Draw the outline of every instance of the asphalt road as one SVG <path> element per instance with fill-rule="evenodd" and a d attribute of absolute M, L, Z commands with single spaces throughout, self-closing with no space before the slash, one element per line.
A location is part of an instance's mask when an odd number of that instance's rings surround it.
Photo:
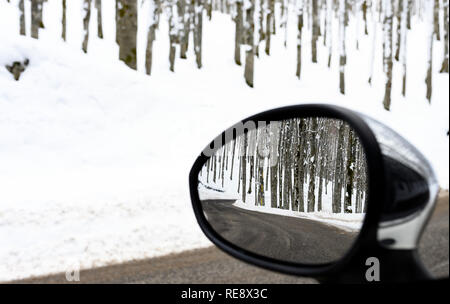
<path fill-rule="evenodd" d="M 449 276 L 449 195 L 448 191 L 441 191 L 435 211 L 426 228 L 419 244 L 419 254 L 425 266 L 431 273 L 435 277 L 440 278 Z"/>
<path fill-rule="evenodd" d="M 281 259 L 285 261 L 309 264 L 322 264 L 338 260 L 350 249 L 357 236 L 357 232 L 350 233 L 341 229 L 312 220 L 251 211 L 233 206 L 234 201 L 218 200 L 207 200 L 202 202 L 203 209 L 214 230 L 230 242 L 249 251 L 269 257 Z"/>
<path fill-rule="evenodd" d="M 316 283 L 314 279 L 289 276 L 265 270 L 241 262 L 227 255 L 214 247 L 209 247 L 161 257 L 81 271 L 80 276 L 80 283 Z M 449 197 L 447 191 L 440 193 L 437 207 L 420 243 L 419 253 L 424 263 L 431 272 L 440 277 L 449 275 Z M 67 283 L 64 273 L 49 276 L 24 280 L 17 283 Z"/>

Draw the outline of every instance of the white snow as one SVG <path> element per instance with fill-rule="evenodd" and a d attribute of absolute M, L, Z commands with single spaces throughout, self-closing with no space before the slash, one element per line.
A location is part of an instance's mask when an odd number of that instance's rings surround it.
<path fill-rule="evenodd" d="M 243 69 L 234 64 L 234 25 L 229 16 L 214 13 L 211 21 L 204 17 L 203 68 L 198 71 L 191 49 L 186 60 L 177 59 L 174 74 L 168 70 L 168 20 L 163 16 L 154 46 L 154 63 L 151 77 L 144 75 L 145 27 L 140 26 L 138 36 L 139 73 L 130 70 L 117 60 L 117 47 L 114 42 L 114 1 L 104 1 L 104 41 L 97 39 L 94 13 L 90 24 L 91 38 L 87 56 L 81 52 L 82 28 L 82 0 L 69 0 L 67 44 L 60 40 L 60 0 L 52 0 L 45 3 L 44 22 L 47 26 L 38 41 L 18 35 L 18 11 L 5 1 L 0 1 L 0 208 L 0 281 L 64 271 L 76 265 L 85 268 L 156 256 L 211 245 L 198 228 L 191 210 L 187 178 L 191 165 L 204 146 L 221 131 L 244 117 L 266 109 L 292 104 L 320 102 L 337 104 L 359 110 L 388 124 L 417 146 L 433 163 L 443 187 L 448 188 L 449 148 L 448 131 L 448 74 L 438 74 L 443 45 L 436 43 L 434 49 L 433 96 L 431 105 L 425 100 L 425 86 L 427 26 L 414 19 L 413 30 L 408 37 L 408 78 L 406 98 L 401 97 L 401 67 L 396 63 L 394 72 L 392 112 L 385 112 L 382 107 L 383 87 L 381 49 L 377 45 L 372 88 L 366 83 L 369 75 L 371 39 L 365 36 L 360 37 L 360 52 L 354 50 L 354 43 L 347 44 L 347 87 L 345 96 L 338 94 L 338 44 L 334 45 L 331 71 L 326 66 L 328 53 L 325 47 L 318 47 L 318 65 L 304 60 L 301 82 L 295 76 L 296 41 L 295 16 L 288 18 L 290 25 L 288 48 L 283 48 L 284 32 L 272 40 L 272 55 L 268 58 L 262 51 L 260 59 L 255 61 L 255 89 L 248 88 L 243 80 Z M 3 65 L 25 58 L 30 58 L 30 65 L 17 83 Z M 354 36 L 354 25 L 350 24 L 346 35 L 349 40 Z M 333 25 L 333 41 L 338 41 L 338 26 Z M 310 47 L 307 42 L 302 50 L 309 59 Z M 305 30 L 304 41 L 310 41 L 310 32 Z M 139 24 L 149 23 L 140 15 Z"/>

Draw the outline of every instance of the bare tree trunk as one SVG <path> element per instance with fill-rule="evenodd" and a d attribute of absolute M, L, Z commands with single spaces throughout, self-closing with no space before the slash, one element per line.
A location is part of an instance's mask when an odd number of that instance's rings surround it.
<path fill-rule="evenodd" d="M 44 0 L 31 0 L 31 37 L 37 39 L 39 38 L 39 30 L 40 28 L 44 28 L 43 19 L 42 20 L 43 14 L 43 4 Z"/>
<path fill-rule="evenodd" d="M 213 167 L 213 182 L 216 183 L 217 179 L 217 162 L 218 162 L 217 160 L 218 156 L 216 155 L 214 156 Z"/>
<path fill-rule="evenodd" d="M 407 0 L 402 0 L 402 6 L 401 25 L 401 29 L 400 58 L 402 65 L 403 74 L 402 79 L 402 95 L 406 97 L 406 86 L 407 64 L 406 50 L 407 34 Z"/>
<path fill-rule="evenodd" d="M 20 16 L 19 23 L 20 21 L 20 35 L 26 36 L 26 31 L 25 26 L 26 28 L 25 21 L 25 17 L 24 4 L 24 0 L 20 0 L 18 6 L 19 6 Z"/>
<path fill-rule="evenodd" d="M 319 9 L 321 15 L 323 10 L 324 14 L 323 19 L 323 24 L 321 20 L 321 22 L 319 26 L 321 29 L 323 26 L 323 46 L 325 47 L 327 46 L 328 32 L 328 27 L 327 29 L 328 21 L 328 7 L 327 9 L 328 4 L 328 0 L 322 0 Z"/>
<path fill-rule="evenodd" d="M 180 58 L 185 59 L 187 58 L 186 53 L 188 49 L 189 38 L 190 30 L 190 24 L 191 14 L 194 10 L 195 1 L 183 0 L 179 0 L 177 3 L 178 12 L 180 24 L 182 24 L 182 28 L 180 31 Z"/>
<path fill-rule="evenodd" d="M 312 61 L 313 63 L 317 63 L 317 42 L 320 32 L 318 5 L 317 0 L 312 0 L 312 16 L 313 20 L 312 27 L 312 38 L 311 43 L 312 57 Z"/>
<path fill-rule="evenodd" d="M 175 70 L 175 65 L 176 45 L 176 35 L 174 32 L 175 24 L 173 18 L 174 20 L 173 14 L 171 14 L 169 18 L 169 41 L 170 45 L 169 54 L 169 67 L 170 71 L 174 72 Z"/>
<path fill-rule="evenodd" d="M 103 34 L 102 15 L 102 0 L 95 0 L 95 6 L 97 13 L 97 34 L 99 38 L 103 39 Z"/>
<path fill-rule="evenodd" d="M 257 197 L 258 201 L 257 202 L 259 206 L 265 206 L 265 188 L 266 186 L 264 182 L 264 159 L 258 152 L 258 168 L 257 166 L 258 172 L 258 182 L 256 183 L 257 187 Z"/>
<path fill-rule="evenodd" d="M 283 207 L 283 189 L 286 185 L 283 185 L 283 164 L 285 156 L 284 151 L 284 145 L 285 129 L 286 121 L 282 121 L 280 127 L 280 138 L 278 146 L 278 168 L 278 200 L 279 202 L 278 207 L 281 208 Z"/>
<path fill-rule="evenodd" d="M 327 16 L 326 20 L 327 24 L 327 32 L 328 32 L 327 36 L 328 56 L 328 60 L 327 65 L 329 69 L 331 67 L 332 53 L 332 45 L 333 41 L 332 32 L 333 10 L 333 0 L 326 0 L 327 2 Z"/>
<path fill-rule="evenodd" d="M 247 157 L 248 137 L 248 133 L 246 133 L 242 136 L 244 136 L 243 153 L 241 159 L 242 169 L 242 200 L 245 204 L 246 196 L 246 174 L 247 170 L 246 165 L 247 161 Z"/>
<path fill-rule="evenodd" d="M 407 29 L 410 30 L 411 28 L 411 18 L 413 6 L 413 0 L 403 0 L 408 2 L 407 17 Z"/>
<path fill-rule="evenodd" d="M 291 167 L 292 159 L 291 150 L 291 146 L 292 134 L 290 129 L 292 121 L 287 120 L 285 124 L 285 131 L 283 143 L 283 160 L 282 165 L 284 170 L 284 174 L 283 176 L 284 180 L 283 195 L 283 209 L 289 210 L 290 206 L 291 198 L 290 194 L 291 186 L 292 182 L 291 181 L 292 176 Z"/>
<path fill-rule="evenodd" d="M 118 14 L 117 17 L 117 26 L 116 30 L 118 31 L 117 36 L 119 44 L 119 59 L 125 63 L 129 67 L 135 70 L 137 69 L 136 49 L 137 47 L 137 0 L 116 0 L 118 5 L 117 10 Z"/>
<path fill-rule="evenodd" d="M 298 209 L 301 213 L 305 211 L 304 200 L 304 194 L 305 172 L 304 163 L 306 155 L 305 151 L 306 147 L 306 139 L 304 135 L 307 128 L 306 119 L 300 119 L 298 127 L 300 140 L 299 141 L 299 156 L 297 161 L 298 163 L 298 178 L 297 189 L 298 187 L 297 196 L 297 201 Z"/>
<path fill-rule="evenodd" d="M 433 24 L 435 24 L 434 19 L 434 11 L 435 6 L 428 4 L 429 7 L 425 7 L 428 11 L 428 17 L 429 15 L 427 22 L 429 22 L 430 26 L 430 31 L 428 35 L 428 54 L 427 63 L 428 63 L 426 79 L 425 78 L 426 88 L 426 96 L 427 100 L 431 103 L 432 91 L 432 76 L 433 54 L 433 38 L 436 33 L 436 29 L 434 28 Z"/>
<path fill-rule="evenodd" d="M 89 37 L 89 27 L 91 11 L 91 0 L 84 0 L 83 7 L 84 16 L 83 17 L 83 23 L 84 37 L 82 45 L 82 49 L 84 53 L 88 53 L 87 52 Z"/>
<path fill-rule="evenodd" d="M 310 127 L 310 133 L 309 139 L 310 151 L 309 160 L 308 158 L 310 164 L 309 169 L 309 176 L 308 199 L 308 207 L 307 212 L 315 212 L 315 205 L 316 199 L 315 195 L 316 185 L 316 173 L 318 160 L 317 149 L 317 144 L 316 135 L 318 130 L 317 123 L 317 118 L 311 118 Z"/>
<path fill-rule="evenodd" d="M 255 0 L 254 16 L 255 24 L 255 30 L 254 35 L 255 35 L 254 39 L 255 43 L 255 54 L 259 59 L 259 46 L 261 41 L 264 40 L 263 21 L 264 21 L 262 4 L 264 0 Z"/>
<path fill-rule="evenodd" d="M 278 174 L 279 154 L 278 148 L 279 146 L 279 135 L 280 131 L 278 123 L 273 123 L 269 125 L 270 131 L 270 142 L 272 149 L 271 154 L 269 159 L 270 175 L 270 180 L 271 202 L 271 207 L 275 209 L 278 205 Z"/>
<path fill-rule="evenodd" d="M 119 42 L 120 36 L 120 27 L 121 29 L 119 14 L 120 14 L 119 9 L 119 1 L 122 1 L 120 0 L 116 0 L 115 3 L 115 16 L 116 28 L 116 32 L 115 39 L 117 44 L 120 45 L 120 40 Z"/>
<path fill-rule="evenodd" d="M 325 151 L 326 147 L 326 142 L 325 142 L 327 134 L 325 130 L 324 122 L 325 124 L 327 119 L 319 119 L 318 124 L 319 128 L 318 131 L 319 137 L 317 141 L 317 160 L 318 168 L 317 176 L 319 180 L 318 196 L 317 201 L 317 211 L 322 211 L 323 207 L 322 208 L 323 178 L 325 167 L 325 157 L 327 152 Z"/>
<path fill-rule="evenodd" d="M 332 209 L 333 213 L 341 213 L 342 209 L 341 210 L 342 194 L 342 179 L 344 171 L 343 170 L 343 164 L 344 158 L 343 160 L 344 148 L 344 131 L 345 127 L 342 122 L 338 122 L 338 140 L 336 154 L 335 162 L 334 179 L 334 184 L 332 204 Z"/>
<path fill-rule="evenodd" d="M 211 20 L 212 16 L 212 1 L 214 0 L 206 0 L 207 4 L 206 7 L 208 19 Z"/>
<path fill-rule="evenodd" d="M 394 57 L 397 62 L 400 60 L 401 39 L 401 29 L 403 6 L 403 1 L 406 1 L 404 0 L 397 0 L 397 4 L 396 17 L 397 21 L 396 28 L 396 38 L 395 51 L 395 55 Z"/>
<path fill-rule="evenodd" d="M 363 16 L 364 24 L 364 34 L 367 35 L 368 35 L 367 17 L 367 10 L 368 6 L 367 4 L 367 0 L 363 0 L 362 7 Z"/>
<path fill-rule="evenodd" d="M 393 29 L 393 3 L 389 0 L 383 0 L 384 6 L 384 14 L 385 14 L 383 23 L 384 27 L 383 59 L 383 61 L 385 72 L 385 92 L 383 104 L 384 108 L 389 111 L 390 110 L 391 100 L 392 78 L 393 61 L 392 57 L 393 53 L 392 39 Z"/>
<path fill-rule="evenodd" d="M 371 53 L 370 72 L 368 82 L 371 86 L 373 77 L 375 60 L 376 45 L 377 39 L 377 27 L 378 23 L 375 17 L 376 9 L 376 8 L 373 4 L 372 9 L 372 17 L 373 29 L 372 38 Z"/>
<path fill-rule="evenodd" d="M 340 90 L 341 94 L 345 94 L 345 75 L 346 55 L 346 42 L 345 44 L 346 34 L 345 36 L 346 28 L 345 19 L 346 13 L 345 15 L 346 7 L 346 0 L 339 0 L 339 27 L 340 33 L 339 37 L 340 41 L 340 58 L 339 62 L 340 70 Z"/>
<path fill-rule="evenodd" d="M 436 36 L 436 38 L 439 42 L 440 40 L 440 18 L 439 14 L 440 6 L 440 0 L 434 0 L 434 13 L 433 17 L 434 23 L 434 33 Z"/>
<path fill-rule="evenodd" d="M 230 180 L 234 180 L 233 179 L 234 163 L 236 147 L 236 143 L 237 139 L 233 140 L 232 156 L 231 159 L 231 165 Z"/>
<path fill-rule="evenodd" d="M 225 173 L 225 167 L 227 152 L 227 145 L 226 145 L 222 147 L 223 152 L 222 157 L 221 169 L 220 174 L 222 188 L 224 188 L 224 184 L 225 178 L 224 179 Z"/>
<path fill-rule="evenodd" d="M 352 206 L 353 190 L 354 178 L 355 176 L 354 171 L 356 167 L 355 154 L 355 142 L 352 128 L 349 126 L 348 139 L 347 157 L 346 174 L 347 178 L 346 187 L 346 191 L 344 205 L 344 213 L 352 213 Z"/>
<path fill-rule="evenodd" d="M 159 0 L 151 0 L 151 4 L 149 9 L 150 9 L 152 13 L 148 31 L 147 39 L 146 56 L 146 73 L 147 75 L 151 75 L 152 68 L 153 52 L 153 43 L 156 37 L 156 29 L 158 25 L 159 21 Z"/>
<path fill-rule="evenodd" d="M 444 21 L 444 54 L 441 69 L 440 68 L 440 73 L 449 73 L 449 1 L 447 0 L 443 0 L 443 8 L 444 18 L 443 23 Z"/>
<path fill-rule="evenodd" d="M 267 55 L 270 55 L 271 39 L 272 29 L 274 21 L 274 13 L 275 9 L 274 6 L 275 0 L 268 0 L 268 11 L 266 19 L 266 33 L 265 38 L 266 40 L 265 51 Z"/>
<path fill-rule="evenodd" d="M 65 42 L 66 41 L 66 37 L 67 19 L 66 11 L 67 5 L 66 0 L 62 0 L 62 38 Z"/>
<path fill-rule="evenodd" d="M 206 173 L 207 177 L 207 183 L 209 183 L 210 166 L 211 164 L 211 159 L 210 157 L 207 161 L 207 169 L 206 167 L 207 175 Z M 239 188 L 238 191 L 239 193 Z"/>
<path fill-rule="evenodd" d="M 196 59 L 197 67 L 200 69 L 202 66 L 202 42 L 203 20 L 203 4 L 202 0 L 196 0 L 195 3 L 195 9 L 196 13 L 195 16 L 194 37 L 194 50 L 196 55 Z"/>
<path fill-rule="evenodd" d="M 250 151 L 249 156 L 250 154 L 249 159 L 250 166 L 249 175 L 250 173 L 249 179 L 248 194 L 251 194 L 252 192 L 252 184 L 254 175 L 255 165 L 255 158 Z M 250 138 L 251 140 L 251 135 Z"/>
<path fill-rule="evenodd" d="M 245 11 L 245 22 L 244 27 L 246 30 L 246 48 L 247 46 L 246 57 L 245 68 L 244 75 L 247 85 L 253 88 L 254 84 L 254 58 L 255 54 L 254 45 L 254 0 L 245 0 L 249 2 L 247 7 Z"/>
<path fill-rule="evenodd" d="M 300 163 L 300 149 L 301 149 L 300 145 L 301 137 L 299 134 L 299 119 L 293 119 L 291 125 L 292 131 L 291 135 L 292 139 L 290 148 L 292 155 L 292 161 L 291 165 L 292 169 L 293 181 L 292 187 L 293 192 L 293 196 L 291 200 L 292 202 L 292 211 L 298 211 L 299 209 L 299 166 L 303 164 Z"/>
<path fill-rule="evenodd" d="M 302 39 L 303 19 L 303 5 L 304 7 L 303 1 L 305 0 L 296 0 L 298 1 L 297 5 L 298 28 L 297 47 L 297 64 L 296 75 L 300 80 L 301 76 L 301 67 L 302 59 L 301 61 L 302 45 Z"/>
<path fill-rule="evenodd" d="M 237 0 L 235 4 L 236 8 L 235 24 L 235 49 L 234 58 L 235 62 L 237 65 L 241 65 L 241 44 L 243 40 L 242 37 L 243 26 L 242 5 L 242 0 Z"/>
<path fill-rule="evenodd" d="M 288 32 L 287 34 L 288 28 L 288 4 L 289 4 L 288 0 L 281 0 L 281 27 L 284 28 L 285 33 L 284 38 L 284 46 L 287 47 L 287 40 Z"/>

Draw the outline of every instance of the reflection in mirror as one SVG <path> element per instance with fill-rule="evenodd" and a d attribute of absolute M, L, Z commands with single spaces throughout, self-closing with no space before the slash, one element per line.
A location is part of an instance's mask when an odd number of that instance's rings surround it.
<path fill-rule="evenodd" d="M 367 196 L 366 189 L 367 184 L 365 154 L 356 132 L 346 123 L 337 119 L 315 118 L 300 118 L 268 123 L 264 122 L 248 122 L 240 127 L 238 125 L 226 132 L 235 132 L 237 139 L 229 141 L 224 145 L 215 142 L 220 149 L 213 150 L 208 160 L 200 172 L 198 189 L 204 214 L 213 229 L 224 238 L 234 244 L 253 253 L 285 261 L 306 264 L 321 264 L 335 261 L 343 257 L 351 247 L 362 225 L 367 206 L 366 201 Z M 244 133 L 244 128 L 249 131 Z"/>

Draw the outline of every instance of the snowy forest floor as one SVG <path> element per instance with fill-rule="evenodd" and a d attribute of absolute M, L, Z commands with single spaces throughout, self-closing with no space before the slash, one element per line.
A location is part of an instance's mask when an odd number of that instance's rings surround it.
<path fill-rule="evenodd" d="M 440 61 L 436 59 L 433 80 L 434 93 L 431 105 L 426 101 L 424 80 L 426 67 L 424 42 L 426 38 L 422 24 L 416 23 L 414 35 L 409 40 L 408 88 L 406 98 L 401 97 L 399 81 L 394 82 L 391 113 L 382 107 L 383 83 L 381 64 L 377 65 L 372 88 L 368 84 L 361 66 L 368 66 L 370 42 L 362 38 L 359 51 L 349 46 L 347 74 L 348 83 L 346 96 L 338 94 L 338 71 L 336 55 L 331 70 L 326 67 L 326 50 L 319 47 L 319 64 L 304 62 L 301 82 L 295 76 L 295 31 L 290 31 L 287 50 L 283 46 L 283 32 L 274 38 L 271 57 L 262 54 L 255 67 L 255 89 L 247 87 L 242 78 L 242 69 L 233 63 L 234 25 L 229 17 L 215 12 L 212 21 L 205 21 L 203 69 L 197 71 L 193 55 L 187 60 L 177 60 L 174 74 L 168 70 L 168 53 L 167 22 L 161 22 L 159 33 L 164 33 L 155 42 L 153 76 L 143 75 L 143 41 L 138 39 L 139 73 L 132 71 L 116 59 L 117 52 L 111 32 L 105 32 L 105 41 L 92 39 L 89 55 L 82 54 L 77 41 L 65 44 L 51 33 L 51 23 L 38 41 L 17 35 L 15 12 L 4 2 L 0 2 L 0 29 L 0 42 L 0 211 L 0 281 L 59 272 L 75 268 L 90 268 L 137 259 L 148 258 L 211 245 L 197 226 L 189 201 L 187 177 L 193 161 L 207 143 L 220 132 L 242 118 L 263 110 L 293 104 L 319 102 L 336 104 L 363 112 L 388 124 L 418 147 L 431 161 L 437 172 L 442 188 L 448 188 L 449 149 L 448 130 L 449 97 L 448 74 L 438 74 Z M 3 65 L 28 57 L 31 64 L 17 83 Z M 303 53 L 309 57 L 310 49 L 306 46 Z M 437 59 L 441 48 L 435 48 Z"/>

